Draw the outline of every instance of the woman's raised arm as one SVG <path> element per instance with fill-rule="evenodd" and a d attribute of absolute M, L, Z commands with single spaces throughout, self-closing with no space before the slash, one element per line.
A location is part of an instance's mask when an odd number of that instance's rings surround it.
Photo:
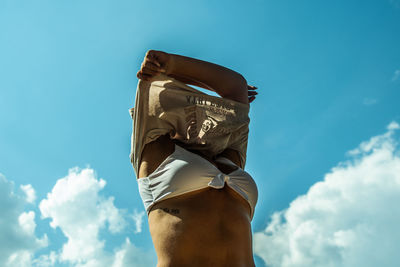
<path fill-rule="evenodd" d="M 142 64 L 141 68 L 137 74 L 138 78 L 145 80 L 148 80 L 159 73 L 163 73 L 185 83 L 205 88 L 216 92 L 222 97 L 230 99 L 247 104 L 254 100 L 256 94 L 253 90 L 256 88 L 247 85 L 247 82 L 242 75 L 232 70 L 216 64 L 188 57 L 153 50 L 149 50 L 146 54 L 145 58 Z"/>

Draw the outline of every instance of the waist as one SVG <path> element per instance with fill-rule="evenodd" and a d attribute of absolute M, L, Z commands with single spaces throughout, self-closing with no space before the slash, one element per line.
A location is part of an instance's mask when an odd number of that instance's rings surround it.
<path fill-rule="evenodd" d="M 149 215 L 149 227 L 160 263 L 170 263 L 164 266 L 225 266 L 228 262 L 230 266 L 253 266 L 251 236 L 251 229 L 249 207 L 245 200 L 228 186 L 220 190 L 207 188 L 165 200 L 155 204 Z"/>

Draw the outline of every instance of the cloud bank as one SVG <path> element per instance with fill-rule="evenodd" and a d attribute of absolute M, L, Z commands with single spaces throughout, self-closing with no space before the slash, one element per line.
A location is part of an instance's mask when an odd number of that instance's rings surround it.
<path fill-rule="evenodd" d="M 67 176 L 58 180 L 53 188 L 51 193 L 48 193 L 47 198 L 41 201 L 39 207 L 43 218 L 51 218 L 50 226 L 54 228 L 59 227 L 63 233 L 68 239 L 67 243 L 63 246 L 60 256 L 61 261 L 76 264 L 76 266 L 101 266 L 107 260 L 103 258 L 105 241 L 99 239 L 99 231 L 108 225 L 108 230 L 112 233 L 118 233 L 125 227 L 126 223 L 120 210 L 114 206 L 114 197 L 104 198 L 99 193 L 107 183 L 102 179 L 97 180 L 93 169 L 86 169 L 80 170 L 75 168 L 70 170 Z"/>
<path fill-rule="evenodd" d="M 47 254 L 37 255 L 40 248 L 47 247 L 49 242 L 46 234 L 41 239 L 35 236 L 36 224 L 34 211 L 23 211 L 26 204 L 30 207 L 34 204 L 36 196 L 35 191 L 31 185 L 20 186 L 21 194 L 16 194 L 13 190 L 13 183 L 6 180 L 4 176 L 0 175 L 0 211 L 2 215 L 0 219 L 0 243 L 9 245 L 0 247 L 0 266 L 13 267 L 47 267 L 60 265 L 64 266 L 85 267 L 123 267 L 134 266 L 141 267 L 156 266 L 156 257 L 153 252 L 144 251 L 134 245 L 129 237 L 125 237 L 125 241 L 111 250 L 105 248 L 106 240 L 101 239 L 100 234 L 105 231 L 114 234 L 124 234 L 125 229 L 132 233 L 140 233 L 143 221 L 144 213 L 135 211 L 129 215 L 126 210 L 120 209 L 115 206 L 113 197 L 105 197 L 102 191 L 106 184 L 105 180 L 97 178 L 94 170 L 89 168 L 82 169 L 74 168 L 69 170 L 68 175 L 58 180 L 46 198 L 40 201 L 39 208 L 41 215 L 41 219 L 50 219 L 50 226 L 55 229 L 59 228 L 67 240 L 60 248 Z"/>
<path fill-rule="evenodd" d="M 14 184 L 6 179 L 4 175 L 0 174 L 0 244 L 2 244 L 0 251 L 0 266 L 12 267 L 19 266 L 29 266 L 35 252 L 48 245 L 48 239 L 46 235 L 40 238 L 35 235 L 35 230 L 36 226 L 35 219 L 35 213 L 32 211 L 24 212 L 24 207 L 32 198 L 35 193 L 31 185 L 26 185 L 22 190 L 31 193 L 24 195 L 14 191 Z"/>
<path fill-rule="evenodd" d="M 255 253 L 264 260 L 267 266 L 292 267 L 310 266 L 317 267 L 353 267 L 357 266 L 370 267 L 381 266 L 390 267 L 398 266 L 400 261 L 398 246 L 400 239 L 399 223 L 400 219 L 400 210 L 398 206 L 400 202 L 400 151 L 395 132 L 400 128 L 399 123 L 393 122 L 387 128 L 387 133 L 373 137 L 368 141 L 361 143 L 359 147 L 349 152 L 350 160 L 341 163 L 324 176 L 324 180 L 313 185 L 305 195 L 300 196 L 292 202 L 287 210 L 277 212 L 272 216 L 271 221 L 264 231 L 254 234 L 254 247 Z"/>

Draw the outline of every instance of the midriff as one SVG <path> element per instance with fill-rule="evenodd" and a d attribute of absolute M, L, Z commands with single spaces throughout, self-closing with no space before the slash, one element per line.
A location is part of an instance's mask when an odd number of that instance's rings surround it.
<path fill-rule="evenodd" d="M 233 190 L 226 186 L 222 189 L 207 188 L 162 201 L 154 205 L 149 214 L 149 227 L 158 258 L 158 267 L 183 266 L 217 266 L 246 267 L 253 266 L 251 224 L 249 204 Z"/>
<path fill-rule="evenodd" d="M 158 259 L 157 267 L 201 266 L 218 267 L 226 266 L 235 267 L 248 267 L 255 266 L 252 253 L 251 212 L 248 202 L 226 184 L 223 189 L 206 188 L 160 201 L 153 206 L 148 217 L 150 231 Z M 174 151 L 174 144 L 169 138 L 161 137 L 156 141 L 146 145 L 142 155 L 142 161 L 139 172 L 139 177 L 144 177 L 151 173 L 164 159 Z M 232 172 L 224 166 L 219 166 L 211 162 L 224 172 Z"/>

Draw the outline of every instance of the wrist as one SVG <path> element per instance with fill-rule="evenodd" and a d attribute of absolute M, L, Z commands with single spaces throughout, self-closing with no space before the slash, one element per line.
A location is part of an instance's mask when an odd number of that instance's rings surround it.
<path fill-rule="evenodd" d="M 174 74 L 175 72 L 176 59 L 175 55 L 167 53 L 166 52 L 167 56 L 167 61 L 165 65 L 165 74 L 167 75 Z"/>

